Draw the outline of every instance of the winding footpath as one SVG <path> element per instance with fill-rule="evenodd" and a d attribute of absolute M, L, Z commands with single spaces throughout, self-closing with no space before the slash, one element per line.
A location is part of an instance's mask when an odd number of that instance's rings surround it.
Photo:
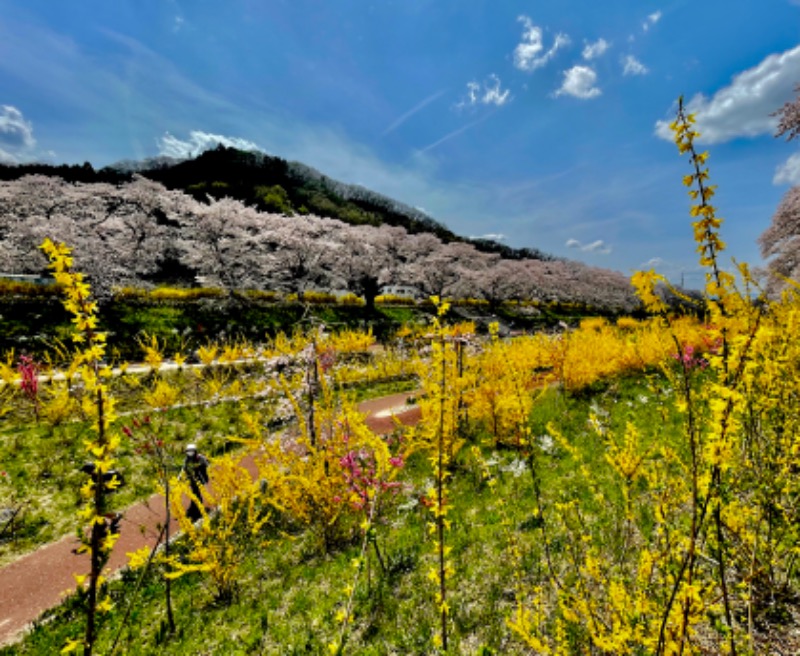
<path fill-rule="evenodd" d="M 89 573 L 89 559 L 87 554 L 75 555 L 74 550 L 79 544 L 76 536 L 70 535 L 24 556 L 0 569 L 0 646 L 20 640 L 29 626 L 45 611 L 59 604 L 65 594 L 71 593 L 75 587 L 75 574 Z M 154 547 L 158 539 L 164 515 L 164 498 L 154 494 L 148 500 L 135 504 L 124 511 L 120 535 L 107 566 L 107 574 L 114 574 L 128 563 L 126 554 L 145 546 Z M 395 417 L 407 426 L 419 422 L 420 413 L 417 407 L 405 405 L 410 393 L 402 393 L 361 402 L 358 409 L 367 416 L 367 424 L 375 433 L 384 434 L 392 431 Z M 252 458 L 246 457 L 240 462 L 254 475 L 256 470 Z M 169 532 L 175 533 L 179 530 L 174 520 Z"/>

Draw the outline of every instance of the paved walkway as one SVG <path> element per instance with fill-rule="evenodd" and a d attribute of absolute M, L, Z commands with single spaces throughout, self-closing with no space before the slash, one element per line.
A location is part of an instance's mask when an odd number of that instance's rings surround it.
<path fill-rule="evenodd" d="M 64 595 L 73 591 L 76 585 L 74 573 L 89 572 L 89 559 L 87 554 L 77 555 L 72 552 L 79 544 L 76 536 L 67 536 L 57 542 L 46 545 L 0 569 L 0 645 L 10 643 L 21 638 L 25 630 L 42 612 L 59 604 Z M 125 511 L 119 538 L 111 555 L 107 569 L 114 573 L 127 564 L 127 553 L 145 546 L 154 547 L 158 538 L 164 516 L 164 498 L 154 494 L 150 499 L 130 507 Z M 420 416 L 418 408 L 405 405 L 409 394 L 402 393 L 362 402 L 358 408 L 367 415 L 367 423 L 375 432 L 383 434 L 391 431 L 394 427 L 393 415 L 409 426 L 416 423 Z M 254 474 L 256 469 L 251 459 L 246 458 L 241 462 Z M 177 532 L 177 522 L 173 521 L 170 533 Z"/>

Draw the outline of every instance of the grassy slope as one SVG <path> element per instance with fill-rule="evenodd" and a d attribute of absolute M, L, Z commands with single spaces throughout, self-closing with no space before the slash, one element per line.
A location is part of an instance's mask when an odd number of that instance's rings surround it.
<path fill-rule="evenodd" d="M 335 616 L 347 597 L 343 588 L 353 580 L 352 560 L 358 553 L 357 529 L 332 552 L 323 554 L 312 533 L 295 533 L 287 539 L 274 527 L 249 547 L 237 599 L 230 605 L 215 605 L 210 591 L 197 575 L 182 578 L 176 586 L 178 635 L 168 639 L 164 634 L 163 587 L 151 578 L 123 636 L 122 654 L 285 654 L 322 653 L 339 631 Z M 527 653 L 509 634 L 505 621 L 513 609 L 514 583 L 504 518 L 522 549 L 524 575 L 527 585 L 543 576 L 542 523 L 537 517 L 533 477 L 511 451 L 496 452 L 489 444 L 482 449 L 499 483 L 494 494 L 484 482 L 468 447 L 462 450 L 450 488 L 453 526 L 447 537 L 456 571 L 452 585 L 452 653 Z M 419 454 L 406 468 L 406 484 L 379 528 L 378 539 L 388 565 L 388 573 L 380 576 L 375 558 L 371 557 L 369 585 L 364 575 L 356 595 L 355 613 L 346 654 L 431 654 L 433 636 L 437 630 L 432 583 L 427 578 L 434 550 L 426 532 L 427 513 L 417 501 L 431 483 L 429 465 Z M 651 439 L 669 440 L 680 420 L 655 421 L 658 411 L 653 395 L 661 384 L 641 378 L 603 385 L 578 397 L 564 397 L 552 389 L 539 401 L 532 415 L 534 435 L 546 435 L 548 422 L 556 420 L 563 434 L 582 452 L 593 473 L 591 484 L 583 479 L 568 454 L 557 446 L 538 452 L 537 461 L 547 520 L 555 500 L 578 494 L 587 497 L 605 492 L 604 505 L 618 506 L 601 442 L 586 429 L 590 410 L 608 412 L 607 423 L 618 429 L 628 421 L 660 427 Z M 67 636 L 81 632 L 81 616 L 70 603 L 52 613 L 52 621 L 36 629 L 23 643 L 0 653 L 38 654 L 56 652 Z M 105 653 L 125 607 L 125 593 L 131 589 L 132 574 L 114 586 L 120 602 L 105 622 L 98 653 Z M 614 537 L 613 513 L 607 526 L 594 527 Z"/>
<path fill-rule="evenodd" d="M 44 421 L 40 424 L 30 422 L 29 409 L 25 408 L 18 413 L 11 412 L 0 419 L 0 462 L 6 474 L 0 482 L 17 490 L 13 498 L 24 499 L 24 508 L 12 540 L 0 542 L 0 566 L 27 552 L 74 531 L 75 513 L 80 501 L 78 491 L 86 476 L 79 470 L 87 457 L 83 441 L 91 434 L 91 428 L 84 423 L 76 422 L 53 426 Z M 230 441 L 227 437 L 247 434 L 247 430 L 242 421 L 242 409 L 259 410 L 260 401 L 175 409 L 152 416 L 153 428 L 165 440 L 177 472 L 182 462 L 184 445 L 201 437 L 204 452 L 211 456 L 241 449 L 241 444 Z M 122 427 L 130 424 L 130 417 L 124 416 L 133 403 L 141 403 L 140 395 L 129 387 L 118 395 L 118 409 L 123 415 L 114 425 L 115 433 L 123 437 L 115 466 L 126 475 L 126 484 L 114 496 L 113 507 L 123 508 L 154 493 L 152 465 L 135 451 L 135 444 L 123 435 Z M 348 394 L 355 402 L 416 388 L 416 380 L 399 380 L 348 389 Z M 177 371 L 171 378 L 172 382 L 187 390 L 191 388 L 192 376 Z M 7 499 L 6 490 L 0 490 L 0 507 Z M 125 387 L 123 381 L 116 381 L 117 389 Z"/>

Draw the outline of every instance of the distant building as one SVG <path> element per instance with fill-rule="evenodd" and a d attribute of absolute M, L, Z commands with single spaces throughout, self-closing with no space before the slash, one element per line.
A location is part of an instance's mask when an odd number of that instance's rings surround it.
<path fill-rule="evenodd" d="M 48 276 L 42 276 L 39 274 L 16 274 L 0 272 L 0 279 L 9 281 L 27 283 L 39 285 L 51 285 L 55 282 L 53 278 Z"/>
<path fill-rule="evenodd" d="M 423 296 L 420 290 L 412 286 L 396 285 L 386 285 L 381 288 L 380 295 L 385 296 L 391 296 L 419 299 Z"/>

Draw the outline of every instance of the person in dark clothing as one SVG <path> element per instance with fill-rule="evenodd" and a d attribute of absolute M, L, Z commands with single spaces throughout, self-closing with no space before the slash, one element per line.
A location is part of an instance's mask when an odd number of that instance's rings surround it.
<path fill-rule="evenodd" d="M 189 482 L 192 493 L 198 500 L 192 499 L 189 507 L 187 510 L 187 515 L 191 521 L 195 522 L 203 516 L 197 502 L 202 504 L 203 500 L 202 490 L 202 486 L 209 482 L 208 470 L 209 462 L 205 456 L 199 453 L 195 444 L 189 444 L 186 448 L 186 455 L 182 471 L 186 476 Z"/>

